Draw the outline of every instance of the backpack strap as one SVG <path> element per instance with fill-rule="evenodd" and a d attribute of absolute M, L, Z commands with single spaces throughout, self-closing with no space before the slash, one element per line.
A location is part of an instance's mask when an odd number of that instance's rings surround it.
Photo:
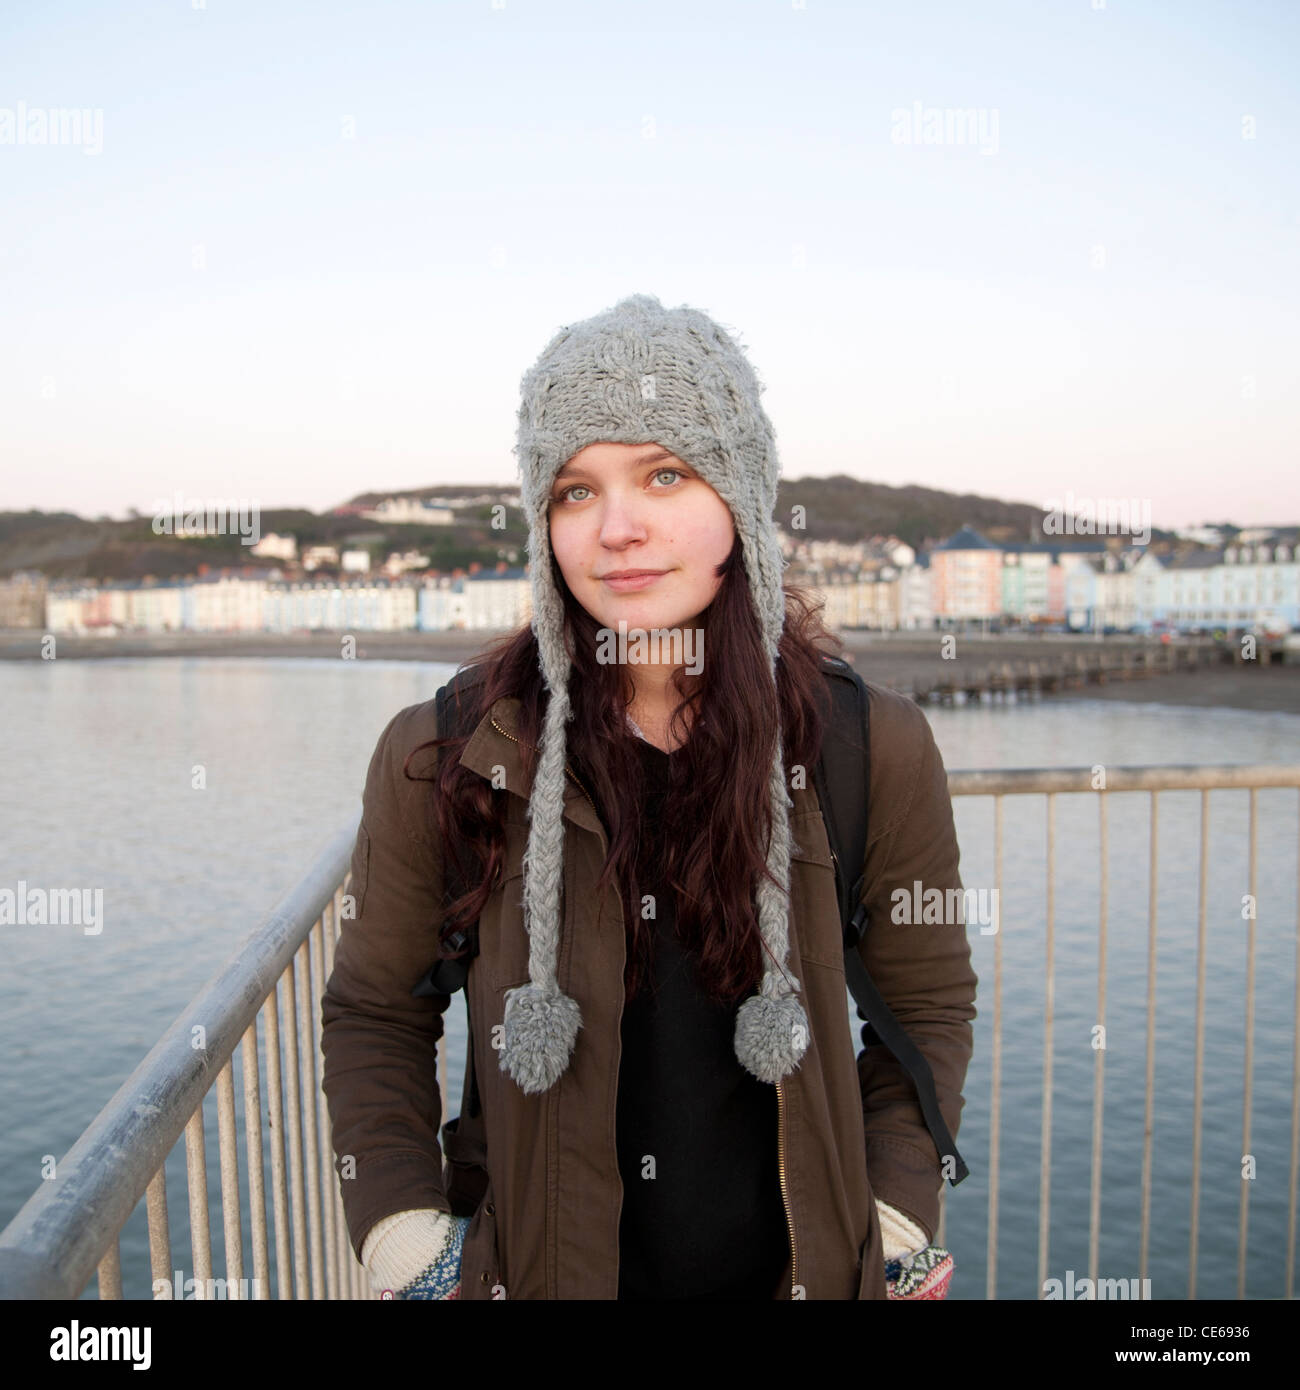
<path fill-rule="evenodd" d="M 952 1158 L 954 1175 L 949 1179 L 954 1187 L 970 1173 L 944 1121 L 927 1059 L 902 1027 L 872 981 L 857 946 L 867 925 L 867 908 L 861 901 L 867 839 L 868 798 L 864 793 L 870 785 L 869 690 L 856 670 L 838 658 L 824 657 L 832 695 L 832 713 L 814 775 L 834 863 L 844 937 L 846 980 L 857 1005 L 864 1046 L 884 1045 L 895 1056 L 913 1082 L 925 1121 L 942 1159 Z"/>
<path fill-rule="evenodd" d="M 461 927 L 447 939 L 447 945 L 457 952 L 468 946 L 463 955 L 455 959 L 439 958 L 410 992 L 416 997 L 450 996 L 464 988 L 467 1037 L 466 1070 L 462 1093 L 466 1100 L 468 1118 L 474 1120 L 482 1113 L 474 1065 L 474 1049 L 469 989 L 465 988 L 471 963 L 478 953 L 477 921 Z M 458 676 L 435 693 L 435 708 L 439 737 L 463 733 L 468 720 L 465 707 L 459 698 L 462 691 L 479 673 L 471 671 L 469 682 Z M 466 892 L 466 886 L 453 860 L 450 864 L 444 855 L 444 906 L 449 905 Z M 453 704 L 448 694 L 454 685 L 457 697 Z"/>

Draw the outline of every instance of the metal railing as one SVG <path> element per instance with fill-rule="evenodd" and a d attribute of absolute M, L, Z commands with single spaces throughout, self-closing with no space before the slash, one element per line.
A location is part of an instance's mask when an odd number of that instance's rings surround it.
<path fill-rule="evenodd" d="M 101 1299 L 123 1297 L 119 1235 L 143 1194 L 146 1199 L 150 1262 L 156 1296 L 169 1297 L 175 1283 L 163 1164 L 184 1134 L 193 1281 L 188 1297 L 247 1297 L 233 1059 L 239 1047 L 243 1084 L 244 1144 L 252 1250 L 251 1297 L 271 1297 L 264 1149 L 269 1146 L 272 1220 L 278 1298 L 373 1298 L 349 1242 L 333 1160 L 326 1100 L 320 1084 L 320 999 L 332 970 L 341 901 L 350 881 L 350 861 L 360 818 L 359 809 L 333 837 L 301 882 L 286 895 L 158 1042 L 57 1166 L 57 1178 L 44 1182 L 0 1236 L 0 1298 L 76 1298 L 97 1271 Z M 203 1101 L 216 1086 L 221 1204 L 225 1257 L 224 1279 L 213 1279 Z M 264 1039 L 266 1103 L 263 1107 L 259 1028 Z M 439 1042 L 438 1072 L 445 1078 L 445 1054 Z"/>
<path fill-rule="evenodd" d="M 952 797 L 987 796 L 994 800 L 994 885 L 1000 895 L 1003 878 L 1003 801 L 1007 795 L 1043 794 L 1046 802 L 1046 960 L 1038 1233 L 1038 1290 L 1047 1280 L 1051 1190 L 1055 967 L 1055 816 L 1057 795 L 1076 793 L 1095 797 L 1098 803 L 1100 854 L 1096 1021 L 1105 1024 L 1108 934 L 1107 811 L 1111 794 L 1147 792 L 1150 818 L 1150 870 L 1147 919 L 1145 1092 L 1138 1279 L 1148 1278 L 1154 1114 L 1155 1017 L 1159 793 L 1192 790 L 1200 791 L 1200 830 L 1190 1239 L 1188 1263 L 1188 1298 L 1196 1298 L 1199 1241 L 1206 993 L 1210 796 L 1212 790 L 1249 790 L 1249 894 L 1258 899 L 1258 791 L 1265 788 L 1300 788 L 1300 765 L 1106 767 L 1099 787 L 1097 768 L 1079 768 L 952 771 L 948 780 Z M 1002 931 L 994 933 L 986 1299 L 996 1297 L 1002 1067 Z M 1298 1171 L 1300 1155 L 1300 812 L 1297 808 L 1296 996 L 1292 1017 L 1292 1081 L 1285 1298 L 1294 1297 Z M 1096 1287 L 1099 1254 L 1105 1050 L 1097 1052 L 1093 1092 L 1088 1277 Z M 1241 1153 L 1250 1153 L 1253 1090 L 1256 917 L 1247 917 L 1245 1040 Z M 1236 1297 L 1245 1298 L 1249 1180 L 1243 1178 L 1240 1189 Z M 945 1241 L 947 1186 L 941 1189 L 937 1244 Z"/>
<path fill-rule="evenodd" d="M 255 1298 L 271 1298 L 270 1249 L 273 1238 L 278 1298 L 374 1298 L 349 1241 L 334 1163 L 327 1106 L 321 1086 L 320 1000 L 329 979 L 360 812 L 336 832 L 302 881 L 287 894 L 148 1054 L 0 1236 L 0 1298 L 77 1298 L 97 1272 L 100 1299 L 122 1298 L 120 1235 L 143 1195 L 146 1202 L 150 1263 L 155 1297 L 173 1296 L 174 1272 L 165 1180 L 165 1159 L 184 1136 L 193 1282 L 192 1297 L 247 1296 L 233 1054 L 239 1048 L 243 1091 L 243 1149 Z M 1038 1288 L 1046 1278 L 1052 1149 L 1055 799 L 1062 794 L 1085 793 L 1098 799 L 1102 845 L 1096 1018 L 1104 1022 L 1107 937 L 1106 826 L 1109 795 L 1144 791 L 1150 796 L 1151 846 L 1147 992 L 1145 1128 L 1141 1188 L 1141 1277 L 1146 1277 L 1150 1220 L 1155 1038 L 1155 961 L 1158 793 L 1199 789 L 1201 798 L 1193 1171 L 1189 1296 L 1196 1292 L 1204 1044 L 1209 795 L 1215 788 L 1250 790 L 1250 886 L 1256 893 L 1257 793 L 1262 788 L 1300 788 L 1300 766 L 1109 767 L 1100 789 L 1093 768 L 949 772 L 953 797 L 991 797 L 994 806 L 994 887 L 1002 889 L 1004 797 L 1046 795 L 1046 996 L 1039 1209 Z M 994 936 L 986 1297 L 996 1296 L 1002 1057 L 1002 932 Z M 213 1279 L 203 1100 L 216 1087 L 225 1279 Z M 1297 1155 L 1300 1150 L 1300 1033 L 1294 1034 L 1286 1297 L 1292 1297 L 1296 1230 Z M 1100 1054 L 1094 1074 L 1089 1277 L 1096 1279 L 1100 1225 L 1103 1066 Z M 1243 1153 L 1249 1151 L 1252 1093 L 1255 921 L 1248 928 Z M 1243 1181 L 1239 1229 L 1238 1297 L 1244 1296 L 1248 1187 Z M 438 1070 L 444 1117 L 447 1113 L 445 1039 L 439 1041 Z M 936 1243 L 945 1243 L 947 1187 L 943 1188 Z M 265 1148 L 270 1147 L 271 1224 L 267 1222 Z M 1300 925 L 1297 921 L 1297 1013 L 1300 1017 Z M 259 1037 L 265 1042 L 265 1109 Z"/>

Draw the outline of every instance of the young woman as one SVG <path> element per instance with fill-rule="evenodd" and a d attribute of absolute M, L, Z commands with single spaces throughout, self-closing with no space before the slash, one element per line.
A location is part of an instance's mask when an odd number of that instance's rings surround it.
<path fill-rule="evenodd" d="M 374 1286 L 404 1298 L 717 1299 L 943 1297 L 953 1262 L 933 1241 L 944 1173 L 909 1076 L 881 1045 L 854 1054 L 833 859 L 812 779 L 831 702 L 823 666 L 830 638 L 800 593 L 786 589 L 775 519 L 779 459 L 756 376 L 737 343 L 705 314 L 639 294 L 556 335 L 524 379 L 517 449 L 527 521 L 534 620 L 457 678 L 462 734 L 438 728 L 434 700 L 401 711 L 383 732 L 370 766 L 352 872 L 353 919 L 345 921 L 323 1003 L 324 1079 L 350 1239 Z M 959 888 L 958 850 L 943 765 L 923 713 L 903 697 L 870 685 L 871 780 L 863 894 L 870 916 L 859 950 L 873 980 L 929 1063 L 945 1124 L 956 1134 L 971 1048 L 976 979 L 962 922 L 897 925 L 897 893 Z M 466 986 L 481 1112 L 442 1127 L 434 1058 L 448 1001 L 411 994 L 458 926 L 477 921 L 478 950 Z M 466 892 L 443 903 L 452 866 Z"/>

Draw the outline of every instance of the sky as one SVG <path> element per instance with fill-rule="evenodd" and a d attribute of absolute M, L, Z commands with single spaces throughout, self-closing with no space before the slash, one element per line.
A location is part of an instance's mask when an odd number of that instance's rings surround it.
<path fill-rule="evenodd" d="M 867 0 L 700 0 L 611 3 L 221 0 L 73 3 L 0 6 L 0 506 L 122 516 L 179 496 L 327 509 L 362 491 L 515 480 L 514 435 L 521 377 L 554 332 L 638 292 L 703 309 L 737 336 L 763 383 L 785 477 L 839 474 L 1045 504 L 1060 499 L 1148 499 L 1156 528 L 1223 519 L 1259 525 L 1300 522 L 1300 6 L 1284 0 Z M 84 113 L 55 143 L 59 109 Z"/>

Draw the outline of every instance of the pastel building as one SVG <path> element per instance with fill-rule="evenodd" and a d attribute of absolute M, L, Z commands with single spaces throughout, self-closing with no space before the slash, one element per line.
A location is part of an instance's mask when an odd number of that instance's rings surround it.
<path fill-rule="evenodd" d="M 1002 613 L 1003 551 L 967 525 L 929 551 L 934 614 L 941 623 L 996 618 Z"/>
<path fill-rule="evenodd" d="M 1136 622 L 1143 627 L 1156 623 L 1179 629 L 1212 627 L 1294 629 L 1300 626 L 1300 559 L 1295 546 L 1285 542 L 1234 545 L 1219 551 L 1197 552 L 1181 556 L 1158 556 L 1147 552 L 1134 566 Z"/>
<path fill-rule="evenodd" d="M 183 625 L 184 595 L 186 584 L 179 580 L 155 582 L 144 582 L 122 586 L 126 602 L 125 627 L 131 631 L 162 632 L 178 632 Z"/>
<path fill-rule="evenodd" d="M 439 576 L 426 579 L 418 588 L 416 626 L 419 631 L 439 631 L 462 630 L 468 627 L 467 614 L 467 601 L 463 577 Z"/>
<path fill-rule="evenodd" d="M 46 630 L 55 633 L 83 633 L 87 631 L 89 614 L 98 592 L 96 587 L 80 581 L 53 581 L 48 586 L 46 598 Z"/>
<path fill-rule="evenodd" d="M 206 575 L 186 581 L 181 587 L 181 623 L 186 630 L 214 632 L 257 631 L 262 629 L 264 618 L 264 600 L 267 589 L 267 579 L 224 574 Z"/>
<path fill-rule="evenodd" d="M 931 630 L 935 625 L 935 613 L 932 589 L 932 569 L 928 554 L 922 553 L 917 556 L 915 562 L 900 571 L 899 584 L 899 627 L 904 630 Z"/>
<path fill-rule="evenodd" d="M 268 588 L 263 601 L 263 622 L 265 630 L 275 632 L 316 631 L 406 631 L 416 629 L 417 593 L 412 584 L 381 579 L 342 581 L 325 579 L 277 584 Z"/>
<path fill-rule="evenodd" d="M 1066 615 L 1067 555 L 1059 546 L 1036 543 L 1002 546 L 1002 613 L 1006 616 L 1031 621 L 1060 622 Z M 1104 546 L 1090 548 L 1100 553 Z M 1076 552 L 1072 559 L 1082 559 Z"/>
<path fill-rule="evenodd" d="M 1099 554 L 1072 555 L 1066 571 L 1066 623 L 1071 630 L 1101 632 L 1109 628 L 1126 631 L 1138 624 L 1136 565 L 1142 555 L 1141 550 L 1132 549 L 1121 552 L 1105 551 Z"/>
<path fill-rule="evenodd" d="M 532 616 L 531 583 L 524 567 L 509 568 L 501 566 L 494 570 L 478 572 L 467 577 L 464 584 L 466 625 L 469 629 L 502 631 L 515 629 L 530 622 Z"/>
<path fill-rule="evenodd" d="M 507 568 L 504 563 L 496 569 L 467 575 L 441 576 L 425 579 L 418 591 L 417 627 L 422 631 L 465 630 L 512 631 L 530 623 L 532 618 L 531 584 L 526 567 Z"/>
<path fill-rule="evenodd" d="M 18 571 L 4 579 L 0 579 L 0 628 L 39 628 L 45 626 L 47 582 L 44 575 L 36 572 Z"/>

